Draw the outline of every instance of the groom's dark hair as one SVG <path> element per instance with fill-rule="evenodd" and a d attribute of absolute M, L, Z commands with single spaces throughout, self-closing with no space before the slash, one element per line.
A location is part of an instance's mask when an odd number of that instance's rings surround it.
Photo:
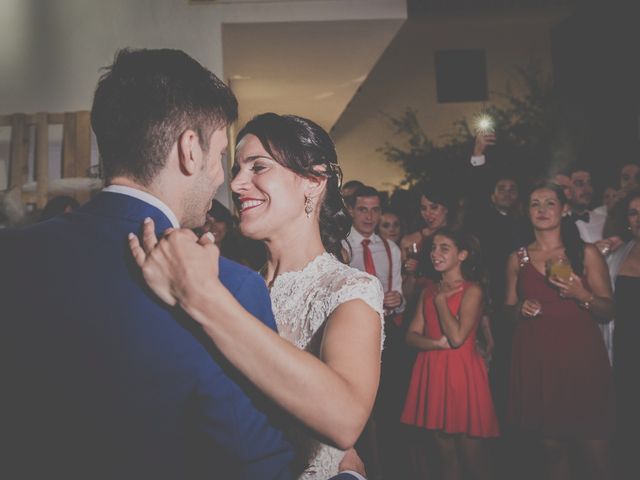
<path fill-rule="evenodd" d="M 95 91 L 91 115 L 91 123 L 96 136 L 106 181 L 120 175 L 131 177 L 143 185 L 148 185 L 163 167 L 173 145 L 185 130 L 192 129 L 198 134 L 200 146 L 207 152 L 209 145 L 209 139 L 214 130 L 228 125 L 236 120 L 238 112 L 237 101 L 229 87 L 195 60 L 182 51 L 165 49 L 153 50 L 137 50 L 123 49 L 116 53 L 113 64 L 105 68 Z"/>

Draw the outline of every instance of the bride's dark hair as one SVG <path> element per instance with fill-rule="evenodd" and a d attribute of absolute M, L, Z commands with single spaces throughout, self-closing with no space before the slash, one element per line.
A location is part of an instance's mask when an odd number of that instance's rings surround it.
<path fill-rule="evenodd" d="M 311 120 L 292 115 L 278 115 L 274 113 L 265 113 L 255 117 L 247 123 L 237 136 L 236 145 L 248 134 L 255 135 L 269 154 L 282 166 L 305 178 L 316 177 L 323 177 L 327 178 L 324 198 L 318 207 L 321 238 L 325 249 L 340 259 L 342 258 L 342 240 L 346 237 L 347 231 L 344 227 L 344 222 L 340 222 L 340 216 L 347 215 L 340 191 L 342 179 L 342 172 L 337 162 L 337 156 L 334 144 L 325 130 Z"/>

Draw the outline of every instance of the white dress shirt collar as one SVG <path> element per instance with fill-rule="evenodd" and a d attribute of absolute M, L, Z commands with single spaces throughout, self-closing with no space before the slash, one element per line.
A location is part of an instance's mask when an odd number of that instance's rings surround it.
<path fill-rule="evenodd" d="M 162 201 L 149 193 L 132 187 L 120 185 L 110 185 L 101 190 L 104 192 L 116 193 L 125 195 L 136 198 L 159 209 L 167 217 L 174 228 L 180 228 L 179 222 L 176 216 L 170 208 Z"/>
<path fill-rule="evenodd" d="M 370 240 L 371 244 L 375 244 L 376 243 L 381 242 L 381 238 L 377 234 L 373 233 L 370 237 L 366 237 L 361 234 L 352 226 L 348 239 L 351 243 L 351 241 L 355 244 L 361 244 L 362 240 L 366 239 Z"/>

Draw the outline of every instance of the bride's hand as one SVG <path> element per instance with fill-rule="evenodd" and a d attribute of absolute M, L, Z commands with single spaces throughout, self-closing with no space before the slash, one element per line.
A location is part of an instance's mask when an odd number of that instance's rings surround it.
<path fill-rule="evenodd" d="M 169 229 L 160 240 L 156 239 L 154 221 L 147 218 L 143 225 L 142 245 L 135 234 L 129 234 L 129 246 L 137 265 L 141 268 L 142 274 L 147 284 L 161 300 L 172 306 L 184 300 L 197 289 L 201 287 L 217 277 L 218 271 L 219 249 L 215 246 L 213 234 L 207 233 L 199 239 L 191 230 L 181 229 Z"/>

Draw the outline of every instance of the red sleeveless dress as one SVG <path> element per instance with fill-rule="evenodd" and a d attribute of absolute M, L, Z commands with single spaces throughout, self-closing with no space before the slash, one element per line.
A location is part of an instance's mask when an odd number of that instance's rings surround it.
<path fill-rule="evenodd" d="M 537 432 L 549 438 L 578 437 L 589 439 L 605 439 L 612 433 L 614 425 L 614 405 L 612 373 L 602 336 L 595 320 L 573 300 L 560 297 L 558 290 L 530 263 L 527 251 L 523 249 L 519 251 L 520 263 L 517 286 L 519 299 L 538 299 L 542 305 L 542 314 L 533 318 L 521 318 L 516 329 L 513 341 L 509 407 L 509 420 L 520 428 Z"/>
<path fill-rule="evenodd" d="M 499 435 L 499 428 L 490 392 L 487 372 L 484 361 L 475 347 L 479 318 L 465 341 L 459 348 L 454 349 L 423 351 L 418 354 L 414 364 L 410 384 L 401 418 L 402 423 L 453 434 L 460 433 L 475 437 L 494 437 Z M 438 340 L 443 336 L 434 301 L 436 292 L 435 287 L 429 286 L 424 291 L 423 311 L 425 322 L 424 337 Z M 451 312 L 457 315 L 464 292 L 469 285 L 465 283 L 462 292 L 448 298 L 448 305 Z"/>

